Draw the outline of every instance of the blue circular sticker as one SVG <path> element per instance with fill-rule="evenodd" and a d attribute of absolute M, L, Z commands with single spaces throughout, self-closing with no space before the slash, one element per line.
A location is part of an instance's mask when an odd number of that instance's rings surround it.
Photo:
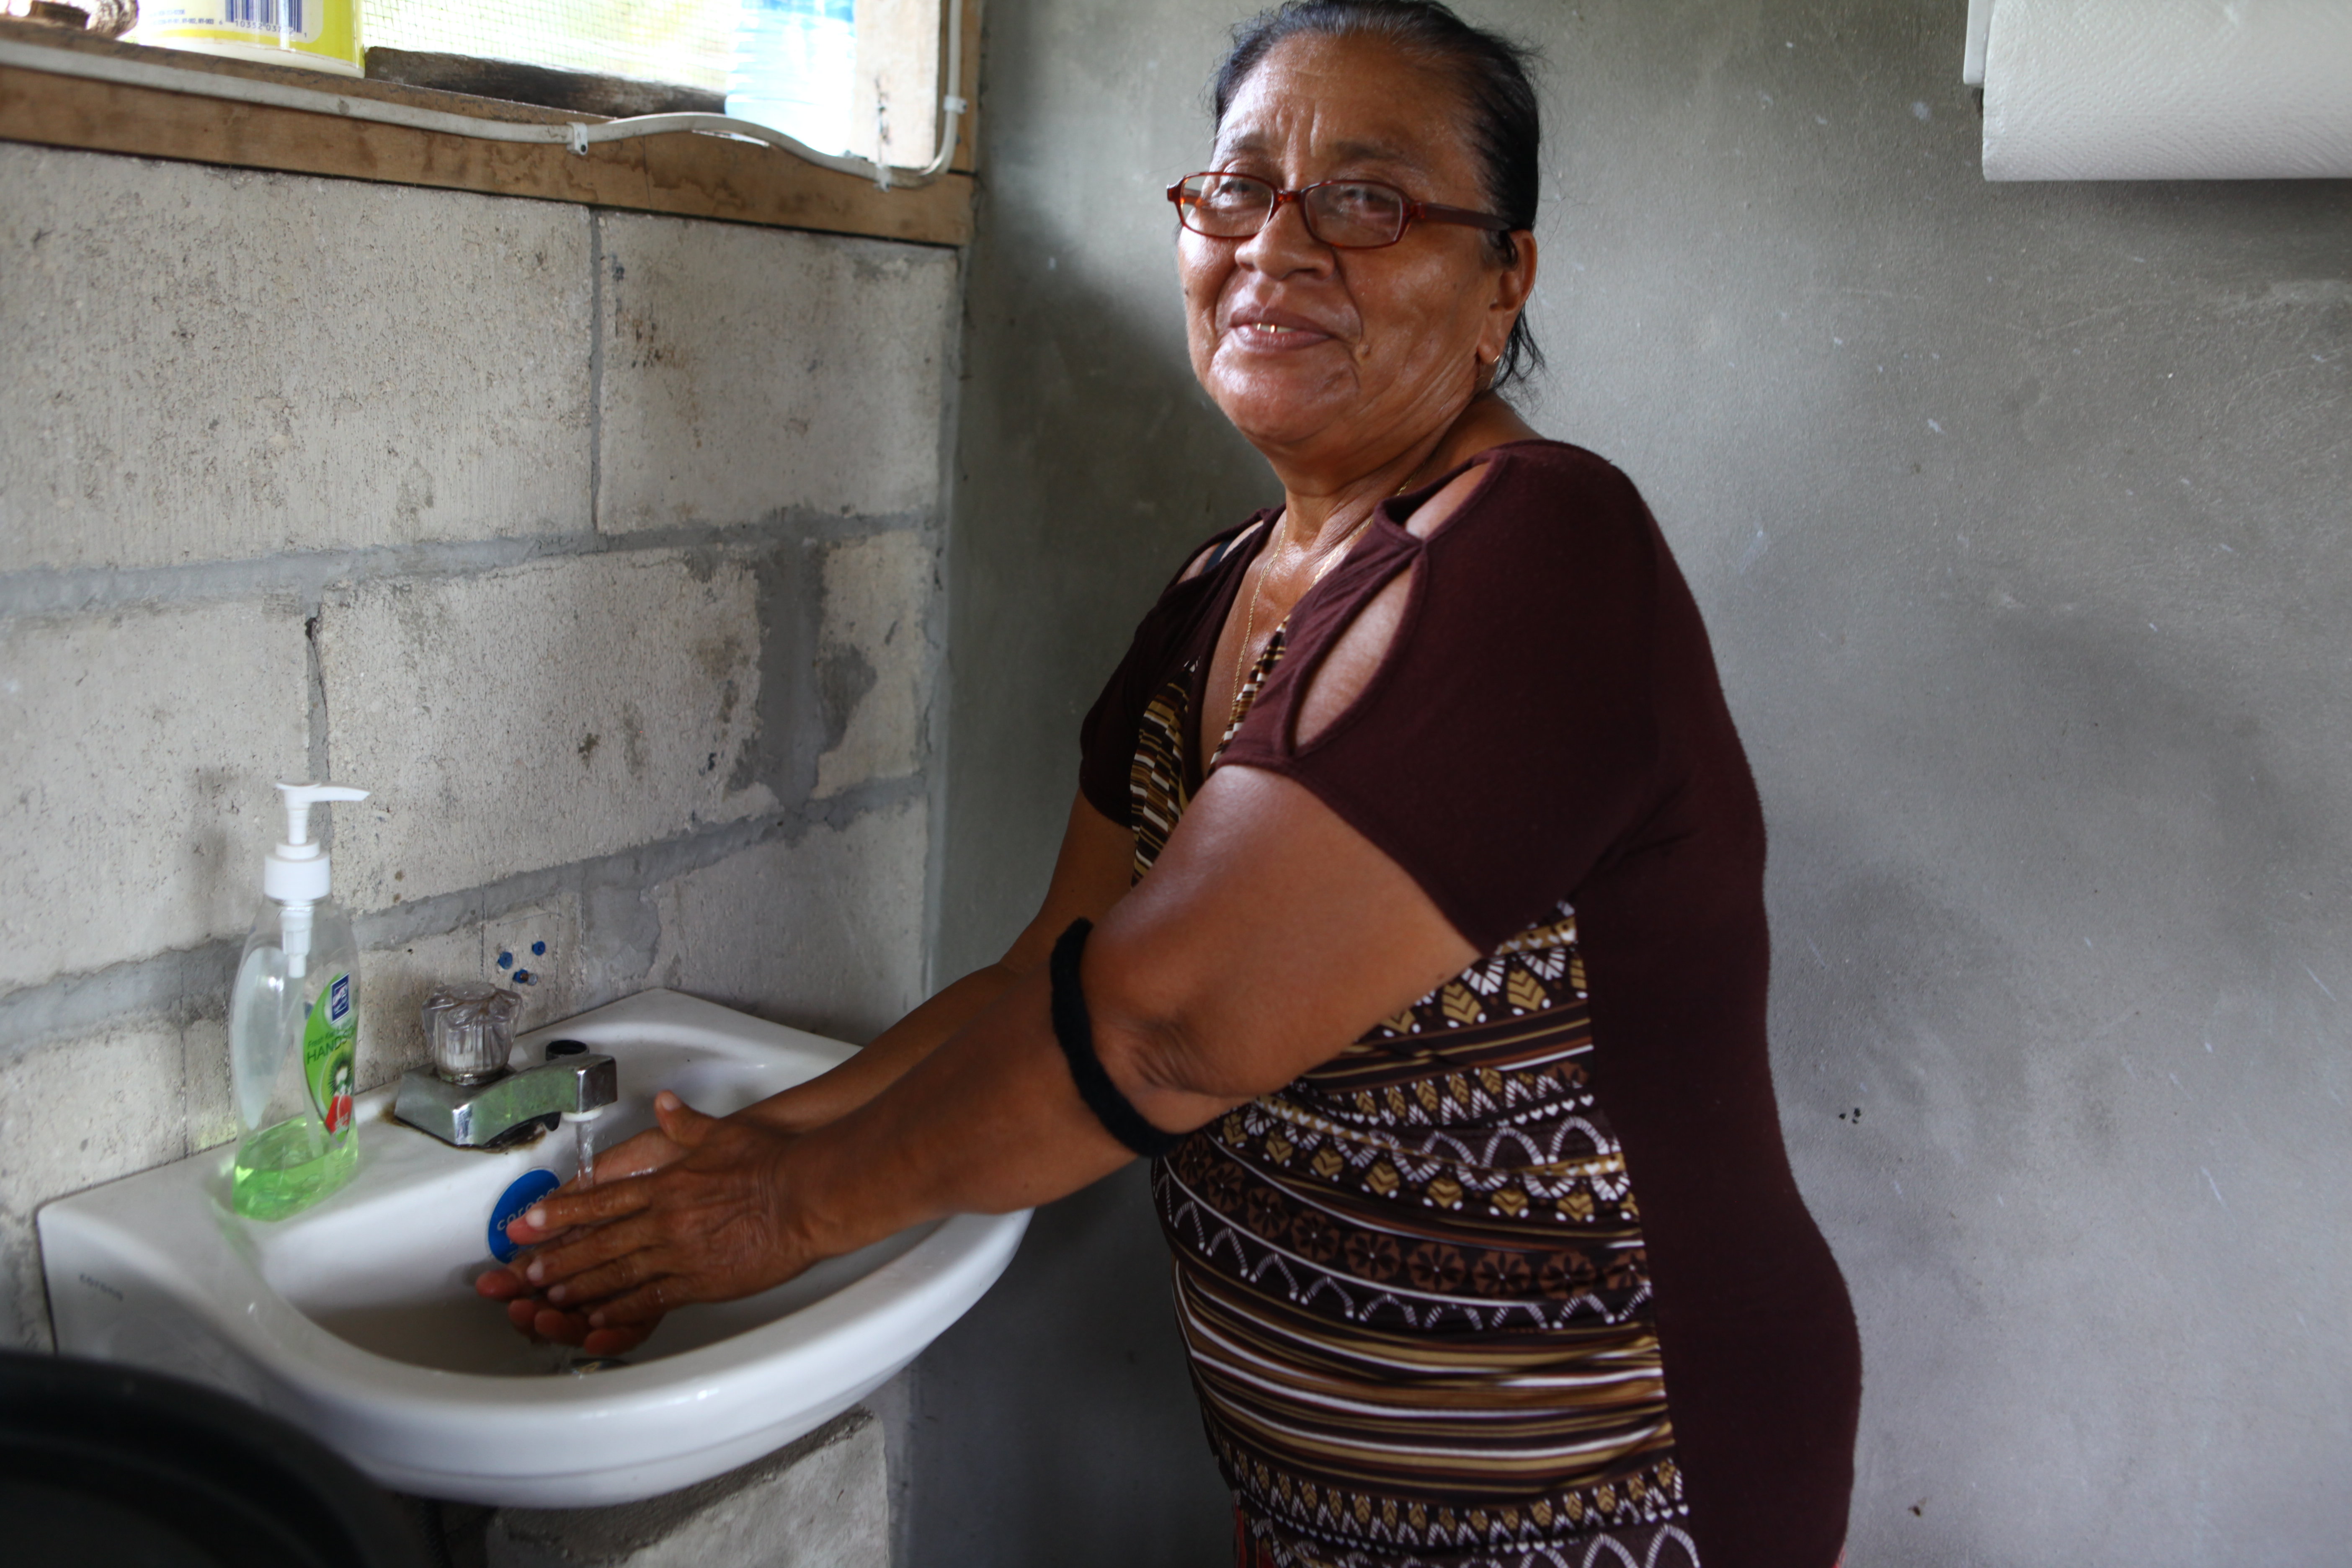
<path fill-rule="evenodd" d="M 537 1169 L 524 1174 L 509 1186 L 494 1206 L 488 1226 L 488 1248 L 499 1263 L 510 1262 L 521 1248 L 505 1234 L 507 1226 L 535 1204 L 562 1184 L 557 1175 L 551 1171 Z"/>

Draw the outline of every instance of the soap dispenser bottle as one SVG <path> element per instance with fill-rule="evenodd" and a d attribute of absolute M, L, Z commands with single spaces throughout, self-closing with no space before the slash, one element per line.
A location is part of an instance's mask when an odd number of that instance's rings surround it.
<path fill-rule="evenodd" d="M 341 1187 L 355 1171 L 358 1152 L 352 1109 L 359 973 L 349 918 L 331 898 L 330 857 L 310 833 L 310 812 L 323 802 L 363 800 L 369 792 L 352 788 L 280 783 L 288 835 L 265 858 L 262 906 L 244 949 L 231 999 L 229 1025 L 233 1090 L 242 1128 L 233 1173 L 232 1205 L 239 1215 L 271 1220 L 299 1211 Z"/>

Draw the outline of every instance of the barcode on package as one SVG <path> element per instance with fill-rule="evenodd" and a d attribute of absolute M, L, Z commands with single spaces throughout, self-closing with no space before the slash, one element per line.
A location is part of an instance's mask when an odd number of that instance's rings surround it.
<path fill-rule="evenodd" d="M 301 33 L 304 29 L 302 12 L 303 0 L 226 0 L 226 20 L 229 26 L 259 30 Z"/>

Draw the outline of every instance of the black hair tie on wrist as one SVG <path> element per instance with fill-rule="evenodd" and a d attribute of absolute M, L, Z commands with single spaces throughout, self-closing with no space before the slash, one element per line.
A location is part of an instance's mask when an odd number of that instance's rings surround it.
<path fill-rule="evenodd" d="M 1049 961 L 1052 1026 L 1082 1100 L 1114 1138 L 1142 1158 L 1159 1158 L 1172 1150 L 1185 1135 L 1166 1132 L 1147 1121 L 1112 1081 L 1096 1054 L 1090 1019 L 1080 982 L 1080 959 L 1092 923 L 1083 918 L 1074 921 L 1056 941 Z"/>

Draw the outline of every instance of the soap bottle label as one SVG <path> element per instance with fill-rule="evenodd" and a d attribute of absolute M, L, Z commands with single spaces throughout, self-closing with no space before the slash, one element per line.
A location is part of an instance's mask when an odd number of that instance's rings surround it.
<path fill-rule="evenodd" d="M 352 979 L 348 973 L 335 975 L 320 992 L 306 1021 L 302 1043 L 305 1075 L 312 1104 L 329 1133 L 341 1135 L 352 1124 L 356 1022 L 352 1002 Z"/>

